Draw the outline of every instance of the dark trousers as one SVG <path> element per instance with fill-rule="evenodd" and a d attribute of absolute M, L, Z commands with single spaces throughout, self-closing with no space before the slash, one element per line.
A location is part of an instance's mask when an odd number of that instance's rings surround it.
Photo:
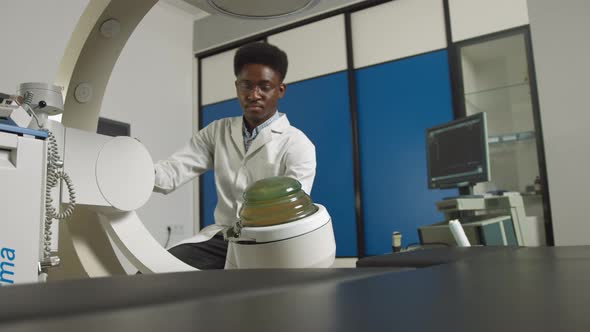
<path fill-rule="evenodd" d="M 185 263 L 201 270 L 212 269 L 224 269 L 227 252 L 228 244 L 224 239 L 222 235 L 217 235 L 205 242 L 197 243 L 187 243 L 176 246 L 168 250 L 171 254 Z"/>

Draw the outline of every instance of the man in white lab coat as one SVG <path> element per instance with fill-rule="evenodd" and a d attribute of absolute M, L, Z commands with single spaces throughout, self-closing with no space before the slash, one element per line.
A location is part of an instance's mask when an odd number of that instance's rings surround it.
<path fill-rule="evenodd" d="M 309 194 L 313 184 L 316 166 L 315 147 L 303 132 L 290 125 L 286 115 L 277 111 L 277 104 L 284 94 L 287 86 L 283 83 L 287 70 L 288 62 L 286 54 L 275 46 L 265 43 L 252 43 L 238 49 L 234 58 L 235 87 L 243 115 L 239 117 L 225 118 L 213 122 L 193 136 L 187 144 L 167 159 L 157 162 L 155 166 L 156 174 L 155 192 L 169 193 L 208 170 L 213 169 L 215 173 L 215 181 L 218 201 L 214 214 L 215 224 L 219 226 L 232 226 L 238 219 L 238 214 L 243 201 L 243 192 L 247 186 L 258 180 L 274 176 L 290 176 L 301 182 L 303 190 Z M 188 264 L 200 269 L 222 269 L 225 264 L 227 244 L 221 235 L 217 235 L 210 240 L 200 243 L 186 243 L 170 248 L 171 253 Z"/>

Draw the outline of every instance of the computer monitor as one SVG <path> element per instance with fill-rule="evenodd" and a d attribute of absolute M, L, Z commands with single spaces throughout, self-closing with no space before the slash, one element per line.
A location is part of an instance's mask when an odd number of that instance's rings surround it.
<path fill-rule="evenodd" d="M 490 173 L 487 135 L 486 114 L 482 112 L 427 129 L 426 134 L 427 160 L 428 187 L 432 189 L 437 188 L 452 188 L 472 186 L 477 183 L 490 181 Z"/>

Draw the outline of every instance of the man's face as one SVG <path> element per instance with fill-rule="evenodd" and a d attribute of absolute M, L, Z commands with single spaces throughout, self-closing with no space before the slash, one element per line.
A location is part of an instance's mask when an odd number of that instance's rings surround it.
<path fill-rule="evenodd" d="M 237 95 L 242 108 L 244 117 L 248 125 L 253 128 L 263 123 L 275 113 L 278 100 L 283 97 L 286 87 L 281 81 L 279 73 L 267 66 L 260 64 L 248 64 L 244 66 L 239 74 L 235 83 Z"/>

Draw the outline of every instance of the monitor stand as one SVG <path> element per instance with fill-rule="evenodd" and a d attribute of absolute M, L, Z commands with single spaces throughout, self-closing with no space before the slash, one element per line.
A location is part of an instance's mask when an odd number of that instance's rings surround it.
<path fill-rule="evenodd" d="M 472 185 L 467 184 L 458 187 L 459 193 L 459 195 L 457 196 L 444 197 L 443 200 L 457 199 L 474 198 L 484 198 L 484 195 L 478 194 L 473 194 L 473 189 Z"/>

